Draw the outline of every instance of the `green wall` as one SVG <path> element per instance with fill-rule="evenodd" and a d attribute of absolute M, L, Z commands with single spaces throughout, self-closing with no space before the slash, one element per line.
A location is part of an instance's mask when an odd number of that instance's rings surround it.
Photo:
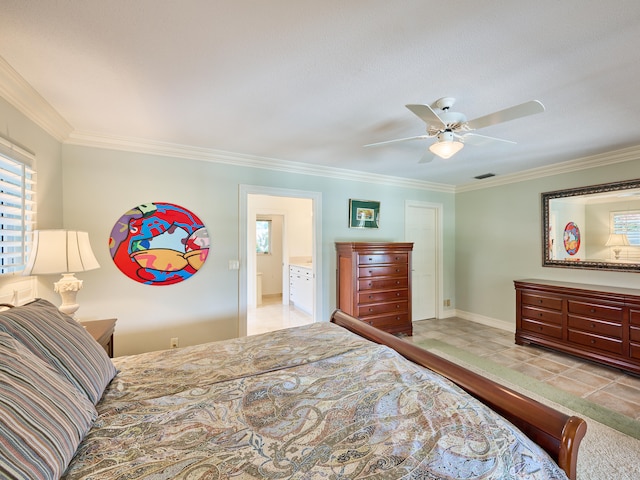
<path fill-rule="evenodd" d="M 515 329 L 515 296 L 513 281 L 517 279 L 531 278 L 636 288 L 640 288 L 640 275 L 636 273 L 613 272 L 547 267 L 542 267 L 541 193 L 545 192 L 610 182 L 640 178 L 640 159 L 620 163 L 499 186 L 456 194 L 456 259 L 455 276 L 456 308 L 461 316 L 492 319 L 502 323 L 507 328 Z"/>
<path fill-rule="evenodd" d="M 118 317 L 116 355 L 168 348 L 169 337 L 179 337 L 181 346 L 237 336 L 239 328 L 239 271 L 229 270 L 229 261 L 243 257 L 239 251 L 239 185 L 250 185 L 318 192 L 322 193 L 322 266 L 321 319 L 328 319 L 335 306 L 335 241 L 404 241 L 404 210 L 405 199 L 444 204 L 444 298 L 454 298 L 454 244 L 451 240 L 455 230 L 454 194 L 404 187 L 246 167 L 218 163 L 81 146 L 63 145 L 63 207 L 65 228 L 88 231 L 101 269 L 79 275 L 86 283 L 79 295 L 79 317 Z M 151 286 L 139 284 L 120 273 L 109 256 L 108 239 L 114 223 L 124 212 L 140 204 L 156 201 L 175 203 L 194 211 L 207 226 L 212 243 L 210 256 L 201 270 L 188 280 L 172 286 Z M 375 199 L 381 201 L 381 228 L 374 230 L 353 230 L 347 226 L 349 198 Z"/>

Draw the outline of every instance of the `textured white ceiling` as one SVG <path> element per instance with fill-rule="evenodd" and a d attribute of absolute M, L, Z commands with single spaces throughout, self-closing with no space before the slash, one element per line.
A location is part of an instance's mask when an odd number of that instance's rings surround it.
<path fill-rule="evenodd" d="M 81 135 L 96 134 L 168 143 L 456 185 L 467 184 L 476 175 L 490 172 L 502 175 L 640 144 L 640 1 L 539 0 L 534 2 L 389 0 L 227 0 L 106 0 L 0 0 L 0 55 Z M 467 146 L 451 159 L 418 164 L 431 139 L 364 149 L 363 144 L 423 134 L 425 124 L 403 106 L 408 103 L 431 103 L 443 96 L 457 97 L 455 108 L 470 119 L 536 98 L 546 106 L 545 113 L 482 129 L 478 133 L 517 141 L 517 145 Z"/>

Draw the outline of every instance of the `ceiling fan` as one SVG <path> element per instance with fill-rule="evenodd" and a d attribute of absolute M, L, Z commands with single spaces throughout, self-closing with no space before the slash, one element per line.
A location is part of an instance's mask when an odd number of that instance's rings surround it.
<path fill-rule="evenodd" d="M 472 131 L 534 114 L 543 112 L 545 108 L 541 102 L 534 100 L 511 107 L 468 121 L 464 114 L 450 110 L 456 99 L 452 97 L 443 97 L 436 101 L 433 106 L 418 104 L 409 104 L 405 106 L 427 124 L 426 134 L 422 135 L 374 143 L 364 146 L 370 147 L 405 141 L 437 138 L 419 162 L 424 163 L 432 160 L 432 153 L 444 159 L 449 158 L 462 149 L 465 143 L 478 145 L 494 141 L 510 143 L 517 143 L 513 141 L 472 133 Z"/>

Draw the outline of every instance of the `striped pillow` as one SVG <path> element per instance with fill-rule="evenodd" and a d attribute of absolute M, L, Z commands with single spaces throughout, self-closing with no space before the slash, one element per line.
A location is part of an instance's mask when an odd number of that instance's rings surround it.
<path fill-rule="evenodd" d="M 29 304 L 0 312 L 0 332 L 7 333 L 27 347 L 34 354 L 49 364 L 66 378 L 95 404 L 99 401 L 106 387 L 117 372 L 105 351 L 77 321 L 67 315 L 62 313 L 51 303 L 43 299 L 37 299 Z"/>
<path fill-rule="evenodd" d="M 0 478 L 25 479 L 58 479 L 66 469 L 78 446 L 97 417 L 94 405 L 61 375 L 9 335 L 0 333 L 0 447 Z"/>

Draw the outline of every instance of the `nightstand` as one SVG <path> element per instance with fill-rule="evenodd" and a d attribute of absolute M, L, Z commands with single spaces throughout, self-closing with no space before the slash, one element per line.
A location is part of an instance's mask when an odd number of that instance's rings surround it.
<path fill-rule="evenodd" d="M 102 320 L 89 320 L 80 322 L 91 336 L 104 348 L 110 358 L 113 358 L 113 335 L 117 319 L 104 319 Z"/>

